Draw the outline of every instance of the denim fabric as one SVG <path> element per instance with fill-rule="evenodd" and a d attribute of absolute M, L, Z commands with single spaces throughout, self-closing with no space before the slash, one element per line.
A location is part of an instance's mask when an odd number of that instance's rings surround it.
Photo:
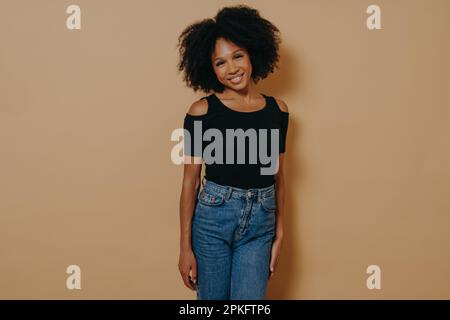
<path fill-rule="evenodd" d="M 243 299 L 264 300 L 268 281 L 272 242 L 275 236 L 276 210 L 275 185 L 263 188 L 242 189 L 229 186 L 220 185 L 208 180 L 204 179 L 203 187 L 198 195 L 192 223 L 192 247 L 197 263 L 197 300 L 239 300 Z"/>

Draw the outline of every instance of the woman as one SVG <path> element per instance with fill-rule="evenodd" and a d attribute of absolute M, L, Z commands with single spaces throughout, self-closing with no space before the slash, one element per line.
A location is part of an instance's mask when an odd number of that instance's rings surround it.
<path fill-rule="evenodd" d="M 184 174 L 180 202 L 180 245 L 179 270 L 186 287 L 197 291 L 197 299 L 233 300 L 238 299 L 264 299 L 268 280 L 274 274 L 283 240 L 284 176 L 284 155 L 289 113 L 286 104 L 282 100 L 258 93 L 255 84 L 272 72 L 278 63 L 279 30 L 270 22 L 259 15 L 258 10 L 241 5 L 221 9 L 214 19 L 207 19 L 189 26 L 180 35 L 178 44 L 180 52 L 179 70 L 184 72 L 184 81 L 195 91 L 214 92 L 192 103 L 184 118 L 185 140 L 185 155 Z M 275 156 L 276 162 L 275 171 L 268 170 L 268 158 L 263 155 L 269 148 L 271 157 Z M 206 173 L 204 179 L 200 178 L 203 159 L 205 163 Z M 203 137 L 199 137 L 195 127 L 202 128 Z M 195 139 L 201 139 L 200 148 L 195 147 Z M 234 143 L 244 135 L 244 143 Z M 203 186 L 199 193 L 201 181 Z M 205 134 L 210 130 L 211 135 Z"/>

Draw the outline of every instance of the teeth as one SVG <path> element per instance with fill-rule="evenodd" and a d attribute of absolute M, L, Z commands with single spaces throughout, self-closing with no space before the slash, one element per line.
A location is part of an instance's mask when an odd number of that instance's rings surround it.
<path fill-rule="evenodd" d="M 235 77 L 229 80 L 232 82 L 235 83 L 239 82 L 242 78 L 243 75 L 241 75 L 236 77 Z"/>

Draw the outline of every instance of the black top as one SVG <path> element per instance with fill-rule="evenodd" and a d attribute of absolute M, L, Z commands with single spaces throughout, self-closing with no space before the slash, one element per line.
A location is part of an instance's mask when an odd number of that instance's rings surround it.
<path fill-rule="evenodd" d="M 288 126 L 289 113 L 281 110 L 274 97 L 263 95 L 266 102 L 265 107 L 256 111 L 244 112 L 234 110 L 226 106 L 215 94 L 200 98 L 208 101 L 208 110 L 206 114 L 197 116 L 186 113 L 184 120 L 184 129 L 189 132 L 190 139 L 184 138 L 184 155 L 203 157 L 205 164 L 205 178 L 219 184 L 245 189 L 266 187 L 271 185 L 275 182 L 274 175 L 278 169 L 277 158 L 278 153 L 284 153 Z M 276 138 L 275 131 L 278 131 L 278 138 L 279 149 L 272 153 L 272 141 Z M 238 145 L 245 149 L 245 157 L 242 151 L 238 154 Z M 231 151 L 227 157 L 227 150 L 231 150 L 234 144 L 234 159 Z M 261 168 L 272 168 L 264 173 L 261 172 Z M 194 130 L 194 121 L 197 121 L 197 131 Z M 200 141 L 195 149 L 194 140 Z M 240 132 L 241 139 L 235 137 Z M 205 133 L 206 129 L 217 129 L 210 130 Z M 238 140 L 242 141 L 241 145 Z M 215 163 L 211 163 L 214 159 Z"/>

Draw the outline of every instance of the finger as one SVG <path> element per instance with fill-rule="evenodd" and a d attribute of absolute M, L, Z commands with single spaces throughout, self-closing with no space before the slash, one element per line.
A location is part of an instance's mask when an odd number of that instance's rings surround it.
<path fill-rule="evenodd" d="M 271 259 L 270 268 L 270 269 L 273 273 L 278 263 L 278 260 L 279 256 L 277 255 L 272 258 L 274 259 Z"/>
<path fill-rule="evenodd" d="M 192 280 L 195 284 L 197 281 L 197 267 L 195 263 L 192 266 L 191 272 L 192 276 Z"/>
<path fill-rule="evenodd" d="M 274 272 L 275 266 L 274 260 L 271 260 L 270 265 L 270 272 Z"/>
<path fill-rule="evenodd" d="M 193 290 L 195 290 L 192 285 L 190 279 L 189 275 L 188 273 L 184 273 L 182 276 L 184 284 L 190 289 Z"/>
<path fill-rule="evenodd" d="M 196 279 L 195 280 L 190 277 L 189 278 L 190 285 L 192 289 L 193 290 L 195 290 L 193 291 L 197 290 L 197 286 Z"/>

